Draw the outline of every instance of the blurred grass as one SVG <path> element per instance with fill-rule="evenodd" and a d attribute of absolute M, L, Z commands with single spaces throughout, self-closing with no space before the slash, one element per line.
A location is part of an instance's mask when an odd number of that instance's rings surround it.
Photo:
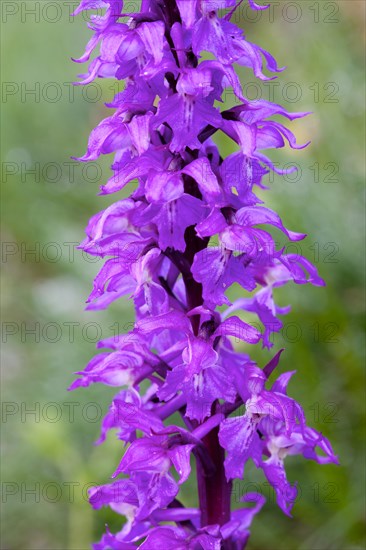
<path fill-rule="evenodd" d="M 114 198 L 95 197 L 99 184 L 108 179 L 110 158 L 99 162 L 100 178 L 69 160 L 85 150 L 88 133 L 108 112 L 101 101 L 86 100 L 80 87 L 71 91 L 70 84 L 80 70 L 68 58 L 79 56 L 89 35 L 82 18 L 70 21 L 67 1 L 42 13 L 48 2 L 4 2 L 2 44 L 2 123 L 3 269 L 2 274 L 3 334 L 3 405 L 2 478 L 3 496 L 2 549 L 83 549 L 99 538 L 107 521 L 112 531 L 119 528 L 120 518 L 106 509 L 94 514 L 85 499 L 87 483 L 106 483 L 124 451 L 111 434 L 104 446 L 92 447 L 99 434 L 99 423 L 115 390 L 96 386 L 69 395 L 66 389 L 73 379 L 72 371 L 80 370 L 94 353 L 94 341 L 113 334 L 117 323 L 122 333 L 134 319 L 131 305 L 123 299 L 106 313 L 83 312 L 83 304 L 100 264 L 89 261 L 71 247 L 83 238 L 83 230 L 90 215 L 108 205 Z M 363 269 L 364 87 L 362 50 L 365 3 L 351 0 L 334 3 L 295 2 L 301 9 L 301 19 L 294 24 L 290 3 L 282 2 L 275 8 L 273 24 L 264 13 L 258 22 L 243 22 L 248 39 L 271 51 L 289 69 L 278 77 L 279 85 L 261 84 L 262 96 L 283 104 L 290 110 L 312 110 L 313 116 L 291 124 L 300 142 L 313 141 L 305 151 L 279 151 L 274 158 L 281 164 L 296 162 L 301 168 L 299 181 L 293 182 L 275 177 L 264 200 L 279 212 L 290 229 L 309 233 L 301 251 L 315 263 L 328 285 L 325 289 L 295 286 L 277 290 L 278 304 L 292 304 L 294 310 L 285 318 L 286 330 L 275 338 L 275 349 L 285 346 L 281 370 L 297 369 L 289 391 L 303 404 L 310 424 L 330 437 L 342 466 L 321 466 L 296 458 L 288 458 L 289 480 L 298 479 L 301 492 L 292 521 L 281 514 L 258 473 L 249 467 L 245 481 L 234 486 L 234 500 L 252 488 L 249 478 L 270 500 L 254 523 L 249 550 L 354 550 L 363 548 L 364 480 L 363 442 L 364 438 L 363 338 Z M 195 486 L 183 486 L 182 498 L 187 504 L 195 501 Z M 104 102 L 112 98 L 111 81 L 99 82 Z M 327 4 L 338 6 L 337 23 L 326 23 L 331 13 Z M 242 70 L 243 82 L 255 82 L 249 71 Z M 256 358 L 262 365 L 269 354 L 257 350 Z M 39 18 L 25 11 L 36 6 L 40 6 Z M 319 8 L 319 23 L 314 23 L 313 4 Z M 39 337 L 23 332 L 32 327 L 39 331 Z M 298 86 L 302 99 L 290 101 Z M 25 94 L 39 85 L 39 95 Z M 246 86 L 249 98 L 257 88 Z M 98 89 L 88 87 L 91 100 Z M 224 154 L 232 152 L 223 141 Z M 36 416 L 26 411 L 36 407 Z M 57 90 L 62 95 L 53 102 Z"/>

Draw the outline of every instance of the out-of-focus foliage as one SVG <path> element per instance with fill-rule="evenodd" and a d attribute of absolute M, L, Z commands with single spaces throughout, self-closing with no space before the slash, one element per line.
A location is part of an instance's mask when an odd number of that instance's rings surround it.
<path fill-rule="evenodd" d="M 97 387 L 69 394 L 66 390 L 76 370 L 81 370 L 93 354 L 96 340 L 129 329 L 133 320 L 131 304 L 122 299 L 107 312 L 85 312 L 82 307 L 100 264 L 74 250 L 90 215 L 109 204 L 109 197 L 96 197 L 99 184 L 107 180 L 109 158 L 87 168 L 70 160 L 71 155 L 84 153 L 89 132 L 108 112 L 102 102 L 109 102 L 118 88 L 107 80 L 83 89 L 70 86 L 80 68 L 68 59 L 81 53 L 89 35 L 82 17 L 74 21 L 69 15 L 76 2 L 2 2 L 2 109 L 3 274 L 2 279 L 3 454 L 2 479 L 3 498 L 2 549 L 84 549 L 100 537 L 106 523 L 116 531 L 122 520 L 108 509 L 92 513 L 85 499 L 88 485 L 107 482 L 124 452 L 111 433 L 103 448 L 92 446 L 99 433 L 99 423 L 115 391 Z M 363 208 L 362 204 L 364 99 L 362 51 L 365 4 L 361 1 L 317 2 L 275 2 L 270 12 L 254 14 L 245 8 L 238 12 L 248 38 L 274 53 L 279 62 L 289 67 L 276 81 L 259 85 L 249 72 L 241 72 L 247 96 L 276 100 L 291 110 L 311 110 L 313 115 L 292 125 L 301 143 L 312 138 L 312 145 L 302 153 L 284 149 L 276 158 L 279 164 L 296 163 L 300 169 L 297 176 L 272 181 L 266 199 L 281 214 L 288 228 L 310 235 L 300 248 L 317 266 L 328 288 L 288 287 L 277 292 L 278 303 L 294 305 L 281 334 L 275 338 L 275 349 L 286 347 L 280 370 L 298 370 L 289 390 L 303 405 L 310 424 L 330 437 L 342 466 L 321 466 L 296 458 L 288 458 L 289 479 L 299 481 L 300 495 L 292 521 L 281 514 L 267 485 L 253 468 L 248 468 L 245 480 L 233 486 L 233 499 L 236 503 L 245 492 L 259 490 L 269 498 L 264 510 L 254 522 L 249 548 L 265 550 L 354 550 L 363 548 L 364 476 L 362 453 L 364 399 L 362 362 L 364 347 L 362 327 Z M 183 502 L 193 505 L 195 486 L 183 486 Z M 255 355 L 261 366 L 270 354 L 259 349 Z M 230 152 L 222 142 L 224 153 Z"/>

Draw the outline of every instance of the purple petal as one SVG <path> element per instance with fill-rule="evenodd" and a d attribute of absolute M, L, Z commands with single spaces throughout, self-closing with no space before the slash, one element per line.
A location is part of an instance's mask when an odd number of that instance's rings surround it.
<path fill-rule="evenodd" d="M 94 509 L 99 509 L 104 506 L 111 506 L 112 509 L 118 512 L 119 505 L 126 504 L 137 507 L 138 503 L 136 487 L 130 480 L 124 479 L 110 484 L 90 488 L 88 492 L 89 496 L 89 501 Z"/>
<path fill-rule="evenodd" d="M 231 254 L 217 247 L 211 247 L 196 253 L 192 267 L 192 273 L 196 281 L 202 283 L 203 289 L 203 297 L 208 303 L 221 305 L 230 303 L 224 294 L 228 287 L 225 276 L 228 262 Z"/>
<path fill-rule="evenodd" d="M 250 534 L 249 529 L 254 517 L 262 508 L 266 500 L 264 496 L 258 493 L 248 493 L 240 500 L 247 502 L 253 503 L 256 505 L 249 508 L 240 509 L 232 511 L 230 521 L 221 527 L 221 532 L 224 539 L 230 539 L 231 542 L 235 543 L 237 548 L 243 548 Z"/>
<path fill-rule="evenodd" d="M 256 426 L 258 421 L 245 415 L 233 418 L 228 418 L 223 421 L 220 426 L 219 437 L 220 445 L 227 451 L 227 455 L 224 464 L 227 479 L 242 478 L 243 474 L 244 466 L 248 459 L 258 455 L 260 441 L 256 431 Z"/>
<path fill-rule="evenodd" d="M 136 440 L 131 443 L 124 455 L 117 469 L 112 477 L 116 477 L 120 472 L 129 473 L 138 471 L 164 473 L 168 472 L 170 465 L 170 460 L 166 451 L 161 445 L 161 438 L 151 438 L 145 437 Z"/>
<path fill-rule="evenodd" d="M 292 277 L 295 283 L 300 284 L 310 283 L 316 286 L 325 286 L 324 280 L 319 276 L 316 268 L 310 261 L 300 255 L 290 254 L 280 256 L 280 260 L 283 264 L 288 270 Z"/>
<path fill-rule="evenodd" d="M 249 325 L 236 316 L 232 316 L 221 323 L 219 327 L 216 330 L 214 336 L 233 336 L 239 339 L 247 342 L 252 344 L 256 343 L 261 339 L 261 335 L 259 331 L 253 326 Z"/>
<path fill-rule="evenodd" d="M 195 445 L 189 444 L 191 445 L 181 445 L 177 446 L 170 451 L 169 452 L 169 457 L 172 463 L 180 477 L 179 484 L 184 483 L 189 477 L 191 472 L 190 461 L 191 452 Z"/>
<path fill-rule="evenodd" d="M 219 209 L 214 208 L 207 217 L 200 222 L 196 227 L 196 232 L 201 238 L 214 235 L 223 231 L 227 227 L 227 223 L 223 215 Z"/>
<path fill-rule="evenodd" d="M 218 110 L 212 106 L 204 99 L 197 99 L 193 96 L 187 94 L 183 97 L 178 94 L 174 94 L 168 98 L 160 101 L 158 110 L 154 124 L 155 128 L 164 122 L 168 123 L 173 131 L 173 138 L 170 145 L 171 151 L 176 152 L 182 151 L 187 147 L 194 149 L 199 149 L 201 145 L 198 139 L 198 135 L 205 127 L 209 119 L 211 126 L 220 127 L 222 120 Z"/>
<path fill-rule="evenodd" d="M 305 238 L 306 234 L 295 233 L 290 231 L 285 228 L 278 214 L 267 208 L 260 206 L 253 207 L 246 207 L 241 209 L 235 214 L 235 218 L 238 223 L 244 226 L 250 226 L 260 224 L 269 224 L 279 228 L 282 231 L 288 236 L 290 240 L 295 241 L 301 240 Z"/>
<path fill-rule="evenodd" d="M 208 203 L 215 203 L 222 193 L 216 177 L 207 158 L 198 158 L 183 168 L 182 172 L 192 177 L 196 181 L 203 196 Z"/>
<path fill-rule="evenodd" d="M 178 311 L 170 311 L 170 312 L 159 315 L 152 318 L 146 318 L 141 320 L 136 324 L 136 328 L 139 333 L 146 335 L 166 329 L 178 330 L 184 333 L 190 333 L 191 329 L 190 323 L 186 316 L 182 313 Z"/>
<path fill-rule="evenodd" d="M 184 252 L 186 248 L 186 243 L 184 237 L 186 228 L 200 222 L 205 215 L 205 206 L 203 202 L 196 198 L 184 193 L 181 197 L 162 206 L 160 212 L 156 217 L 159 233 L 159 247 L 163 250 L 169 247 Z"/>
<path fill-rule="evenodd" d="M 92 131 L 89 139 L 87 151 L 84 156 L 76 159 L 83 162 L 95 160 L 102 154 L 106 154 L 114 151 L 118 148 L 126 148 L 130 146 L 130 138 L 127 129 L 122 121 L 117 116 L 113 116 L 104 120 Z"/>
<path fill-rule="evenodd" d="M 287 516 L 291 517 L 291 511 L 297 496 L 298 491 L 297 490 L 296 485 L 291 485 L 287 480 L 283 464 L 283 461 L 273 456 L 272 458 L 262 463 L 262 469 L 267 479 L 274 489 L 276 493 L 278 505 Z"/>
<path fill-rule="evenodd" d="M 160 63 L 162 59 L 163 55 L 163 47 L 165 27 L 163 21 L 157 21 L 155 22 L 149 22 L 140 24 L 137 28 L 136 31 L 145 46 L 146 50 L 153 56 L 155 63 Z"/>

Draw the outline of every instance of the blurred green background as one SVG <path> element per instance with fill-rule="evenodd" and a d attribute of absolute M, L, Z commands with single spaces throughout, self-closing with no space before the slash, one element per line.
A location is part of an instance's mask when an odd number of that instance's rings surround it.
<path fill-rule="evenodd" d="M 69 158 L 84 153 L 89 132 L 108 112 L 102 102 L 110 101 L 117 89 L 113 82 L 105 81 L 83 88 L 70 86 L 80 68 L 69 60 L 81 54 L 89 34 L 82 16 L 74 20 L 69 16 L 76 2 L 2 2 L 2 268 L 2 456 L 2 549 L 85 549 L 101 536 L 107 522 L 113 532 L 119 528 L 122 519 L 107 509 L 93 513 L 85 499 L 88 485 L 107 482 L 123 451 L 111 432 L 105 445 L 95 448 L 99 425 L 116 390 L 97 386 L 70 394 L 66 390 L 76 370 L 81 370 L 94 353 L 95 341 L 129 329 L 134 318 L 130 302 L 122 299 L 106 312 L 84 312 L 83 305 L 100 264 L 73 249 L 83 237 L 83 230 L 91 214 L 107 206 L 115 197 L 96 197 L 98 186 L 108 178 L 110 157 L 85 168 Z M 233 500 L 256 488 L 267 496 L 268 502 L 253 524 L 249 550 L 354 550 L 364 548 L 364 441 L 363 318 L 363 241 L 364 93 L 363 54 L 365 5 L 363 1 L 301 2 L 275 2 L 270 12 L 255 14 L 243 8 L 236 22 L 242 25 L 249 39 L 272 52 L 280 63 L 288 67 L 275 83 L 257 84 L 249 71 L 240 72 L 250 100 L 261 96 L 283 104 L 290 110 L 311 110 L 314 115 L 290 125 L 302 143 L 310 138 L 313 144 L 304 151 L 281 150 L 275 157 L 280 164 L 296 163 L 300 168 L 297 176 L 273 178 L 265 201 L 279 212 L 289 228 L 309 234 L 300 251 L 315 263 L 328 285 L 325 289 L 291 286 L 276 292 L 279 305 L 293 304 L 293 311 L 285 319 L 285 328 L 275 339 L 275 349 L 286 346 L 280 370 L 298 370 L 289 390 L 303 405 L 310 424 L 330 437 L 342 466 L 320 466 L 297 457 L 286 459 L 289 480 L 298 480 L 301 494 L 290 520 L 273 503 L 273 495 L 257 472 L 249 467 L 246 481 L 234 485 Z M 194 483 L 183 487 L 182 500 L 188 504 L 195 503 Z M 270 355 L 259 349 L 255 356 L 262 365 Z M 226 155 L 231 150 L 223 143 Z"/>

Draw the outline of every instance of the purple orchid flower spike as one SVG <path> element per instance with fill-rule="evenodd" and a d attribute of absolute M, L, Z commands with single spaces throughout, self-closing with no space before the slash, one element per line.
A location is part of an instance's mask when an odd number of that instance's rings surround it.
<path fill-rule="evenodd" d="M 121 531 L 113 534 L 108 528 L 93 550 L 130 550 L 137 547 L 146 550 L 244 550 L 249 537 L 251 523 L 266 501 L 261 494 L 247 494 L 237 509 L 231 510 L 232 479 L 242 479 L 247 462 L 251 460 L 275 490 L 278 506 L 289 516 L 297 495 L 296 485 L 287 479 L 285 466 L 290 456 L 299 455 L 322 464 L 338 463 L 328 439 L 307 425 L 302 407 L 286 393 L 293 372 L 281 373 L 273 383 L 268 380 L 278 365 L 282 350 L 277 352 L 262 370 L 250 357 L 251 346 L 273 347 L 271 336 L 283 327 L 280 317 L 291 309 L 276 305 L 276 288 L 291 283 L 325 285 L 314 266 L 305 257 L 287 253 L 277 246 L 274 233 L 280 231 L 290 242 L 304 239 L 306 235 L 289 230 L 280 215 L 266 207 L 256 193 L 267 189 L 265 176 L 272 171 L 283 174 L 263 151 L 285 147 L 302 149 L 292 132 L 272 116 L 292 121 L 309 113 L 288 113 L 282 106 L 263 100 L 246 100 L 235 66 L 245 66 L 260 80 L 269 80 L 282 70 L 270 53 L 249 41 L 230 18 L 241 3 L 234 0 L 142 0 L 139 12 L 128 13 L 122 0 L 83 0 L 74 14 L 98 8 L 98 14 L 90 17 L 89 27 L 94 33 L 78 63 L 85 63 L 97 52 L 79 84 L 86 84 L 99 77 L 125 81 L 125 86 L 108 106 L 116 111 L 93 129 L 82 162 L 94 161 L 102 155 L 114 153 L 111 178 L 100 187 L 101 195 L 113 195 L 130 186 L 129 198 L 121 198 L 90 218 L 81 250 L 105 260 L 87 300 L 87 309 L 99 310 L 124 297 L 132 299 L 137 319 L 133 330 L 97 343 L 104 350 L 93 358 L 69 388 L 74 389 L 100 383 L 117 388 L 117 393 L 104 419 L 97 444 L 103 443 L 112 429 L 123 444 L 120 463 L 116 467 L 113 482 L 89 489 L 90 504 L 97 510 L 106 505 L 125 518 Z M 180 487 L 196 475 L 199 507 L 188 508 L 180 501 Z M 225 159 L 211 137 L 221 133 L 232 141 L 232 150 Z M 221 107 L 223 93 L 228 87 L 235 93 L 237 106 L 227 110 Z M 236 284 L 243 289 L 241 297 L 232 303 L 230 287 Z M 254 11 L 269 7 L 247 0 Z M 246 351 L 237 351 L 234 345 L 240 341 Z"/>

